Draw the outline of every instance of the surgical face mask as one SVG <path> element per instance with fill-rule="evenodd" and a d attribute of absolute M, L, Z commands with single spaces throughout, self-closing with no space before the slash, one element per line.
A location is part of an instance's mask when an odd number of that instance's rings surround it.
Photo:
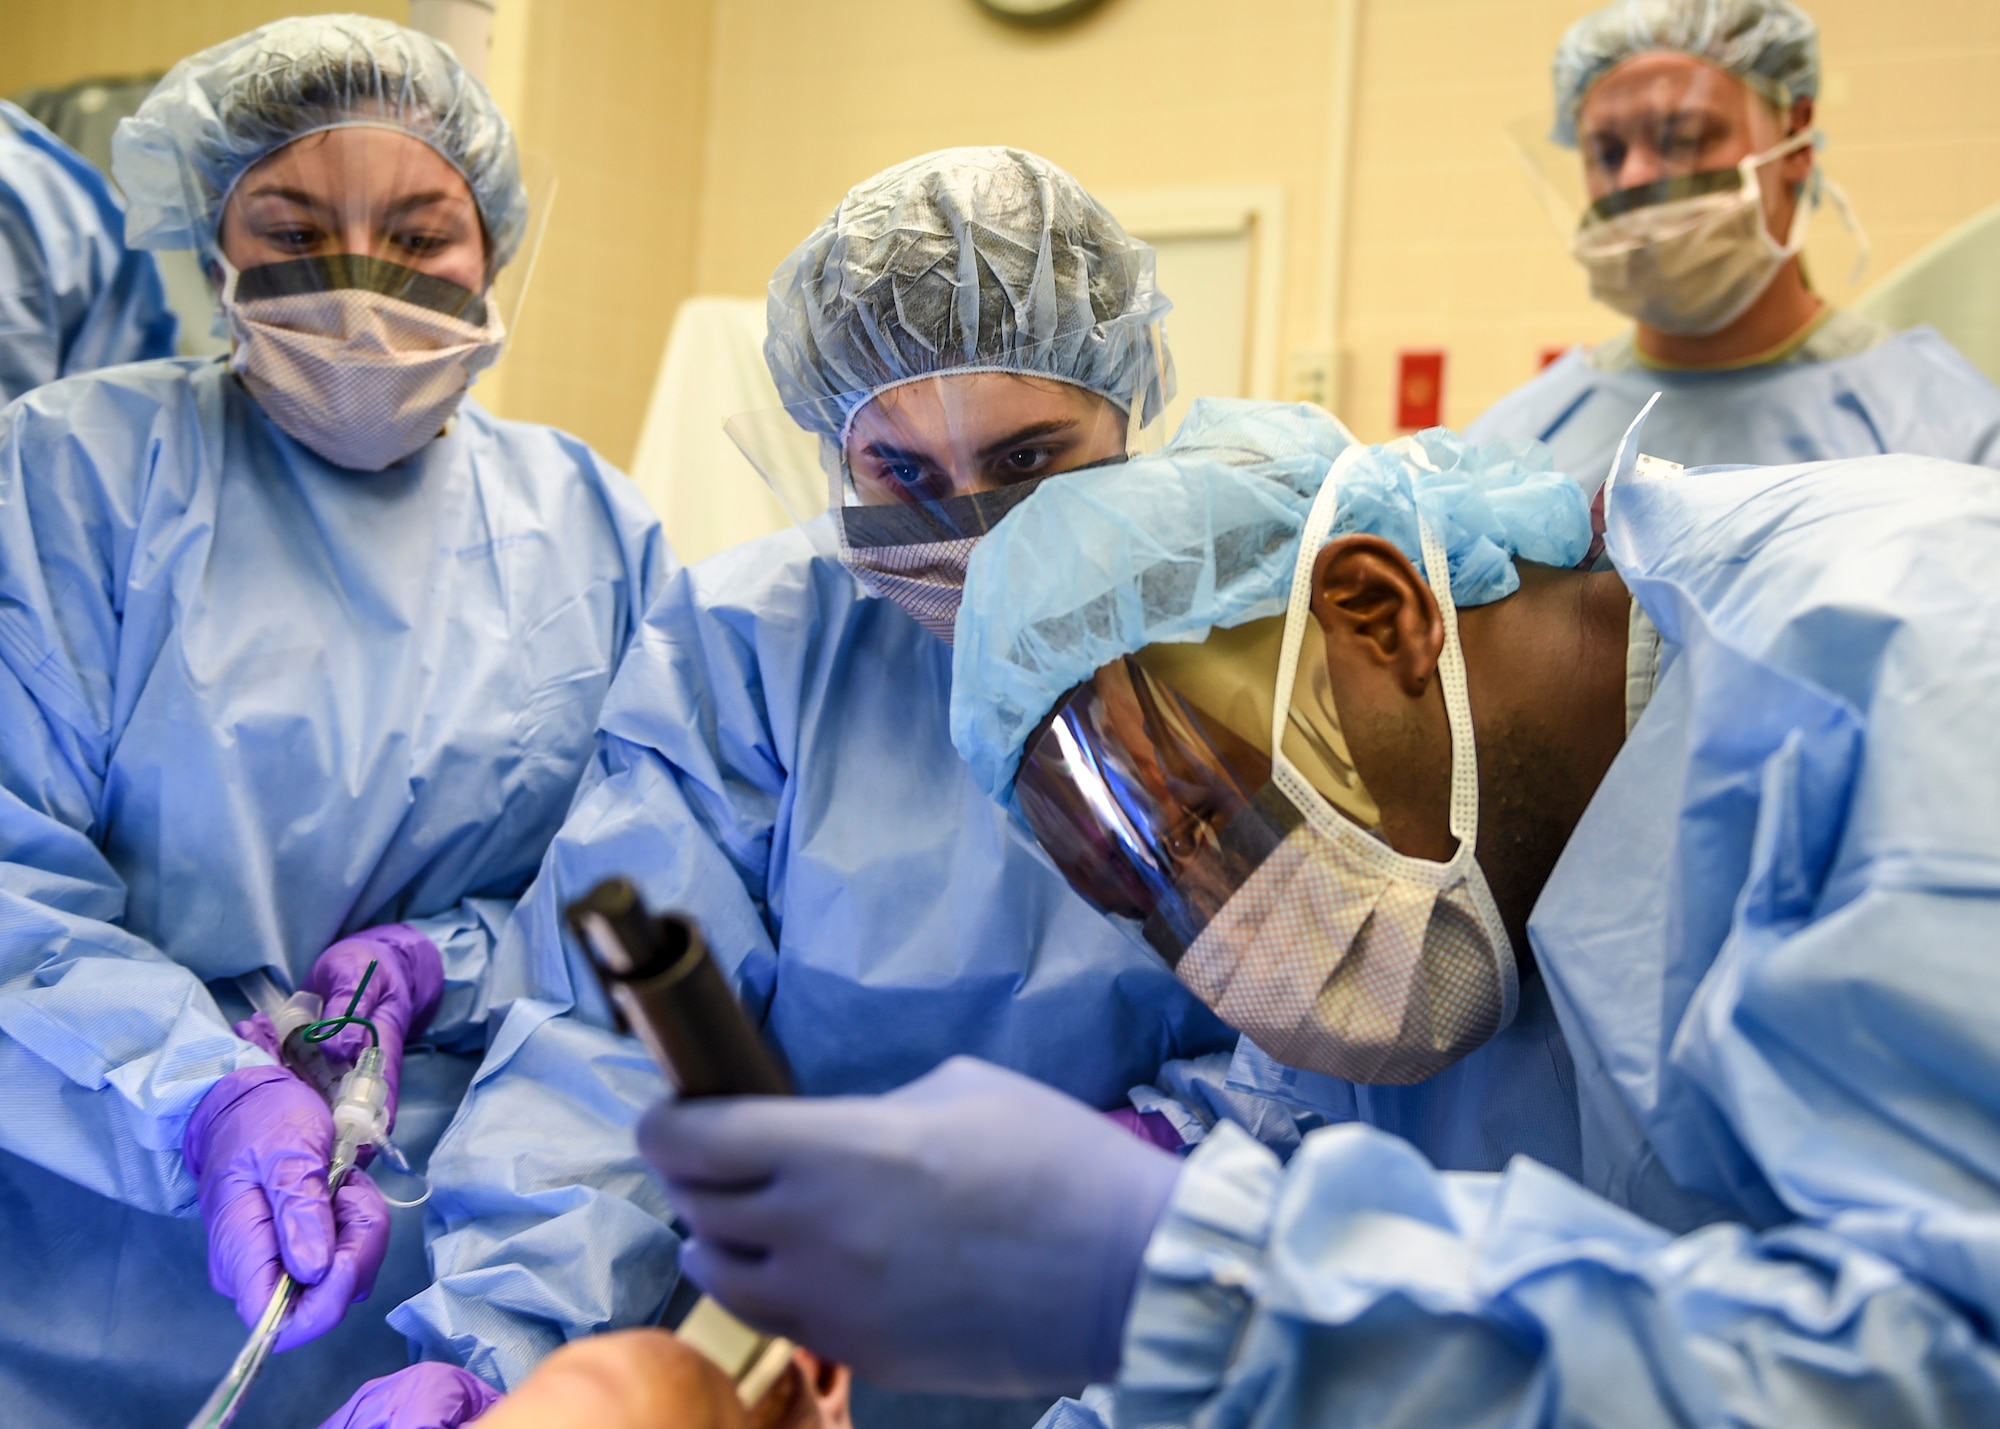
<path fill-rule="evenodd" d="M 1769 235 L 1758 170 L 1811 143 L 1811 134 L 1802 133 L 1729 169 L 1699 172 L 1613 192 L 1593 204 L 1572 240 L 1572 253 L 1589 273 L 1593 298 L 1657 331 L 1686 335 L 1708 335 L 1727 327 L 1751 306 L 1802 247 L 1813 204 L 1801 194 L 1784 244 Z"/>
<path fill-rule="evenodd" d="M 951 641 L 971 553 L 979 539 L 1041 483 L 1034 479 L 996 490 L 939 500 L 891 506 L 842 506 L 836 512 L 840 559 L 869 594 L 892 601 L 947 644 Z"/>
<path fill-rule="evenodd" d="M 415 453 L 443 430 L 475 376 L 498 359 L 505 330 L 479 293 L 372 256 L 338 255 L 268 264 L 239 272 L 226 265 L 222 304 L 232 339 L 231 365 L 260 406 L 282 430 L 337 467 L 376 472 Z"/>
<path fill-rule="evenodd" d="M 942 499 L 886 506 L 841 506 L 835 511 L 839 558 L 869 594 L 892 601 L 948 645 L 951 641 L 971 555 L 978 540 L 1049 477 L 1039 477 L 989 491 Z M 1062 475 L 1126 460 L 1121 456 L 1056 473 Z"/>
<path fill-rule="evenodd" d="M 1408 1084 L 1430 1077 L 1499 1033 L 1516 1015 L 1518 976 L 1513 950 L 1475 856 L 1477 769 L 1457 624 L 1442 544 L 1423 526 L 1423 552 L 1447 631 L 1438 671 L 1452 737 L 1451 829 L 1459 848 L 1442 864 L 1398 854 L 1371 827 L 1379 816 L 1346 755 L 1309 612 L 1312 568 L 1336 513 L 1338 480 L 1359 446 L 1334 466 L 1303 533 L 1268 706 L 1252 700 L 1268 723 L 1250 740 L 1242 709 L 1145 652 L 1108 666 L 1064 700 L 1028 747 L 1015 788 L 1017 806 L 1042 846 L 1078 893 L 1106 913 L 1132 919 L 1198 997 L 1265 1050 L 1292 1066 L 1362 1082 Z"/>

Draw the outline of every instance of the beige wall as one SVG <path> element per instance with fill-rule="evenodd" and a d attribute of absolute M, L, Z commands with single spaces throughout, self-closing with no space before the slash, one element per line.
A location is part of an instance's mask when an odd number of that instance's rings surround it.
<path fill-rule="evenodd" d="M 512 104 L 524 147 L 555 171 L 556 189 L 546 232 L 502 378 L 506 416 L 558 425 L 584 437 L 617 465 L 629 463 L 674 310 L 694 288 L 696 211 L 708 94 L 711 0 L 526 0 L 525 54 L 518 57 L 520 98 Z M 504 31 L 495 53 L 496 80 L 509 64 Z"/>
<path fill-rule="evenodd" d="M 1014 143 L 1045 152 L 1103 191 L 1206 185 L 1282 184 L 1289 202 L 1284 337 L 1287 353 L 1314 343 L 1334 92 L 1334 0 L 1108 0 L 1082 23 L 1050 32 L 1011 29 L 962 0 L 506 0 L 515 32 L 495 49 L 496 82 L 528 146 L 549 158 L 561 183 L 537 273 L 502 380 L 488 391 L 508 414 L 568 426 L 619 462 L 629 459 L 672 312 L 689 292 L 758 294 L 773 266 L 853 181 L 922 150 L 955 143 Z M 1610 333 L 1617 321 L 1594 305 L 1501 136 L 1505 127 L 1546 107 L 1546 66 L 1557 37 L 1590 0 L 1362 0 L 1339 340 L 1346 359 L 1340 411 L 1365 436 L 1389 432 L 1394 351 L 1412 345 L 1447 349 L 1446 420 L 1461 424 L 1532 374 L 1540 348 Z M 2000 3 L 1992 0 L 1815 0 L 1826 43 L 1825 166 L 1850 191 L 1875 244 L 1874 278 L 2000 195 Z M 0 90 L 152 67 L 291 8 L 268 0 L 12 0 Z M 1824 290 L 1846 298 L 1845 248 L 1830 214 L 1819 221 L 1813 272 Z M 400 0 L 358 6 L 399 16 Z"/>
<path fill-rule="evenodd" d="M 1287 351 L 1313 342 L 1333 88 L 1332 0 L 1110 0 L 1083 24 L 1055 32 L 1016 31 L 985 18 L 966 0 L 718 0 L 696 276 L 700 291 L 750 293 L 850 182 L 903 157 L 944 144 L 1005 141 L 1040 150 L 1103 190 L 1277 182 L 1288 195 Z M 1343 416 L 1366 437 L 1390 433 L 1395 351 L 1413 346 L 1447 349 L 1446 421 L 1462 424 L 1533 374 L 1542 348 L 1609 335 L 1619 321 L 1593 303 L 1503 136 L 1508 125 L 1546 110 L 1548 61 L 1561 34 L 1592 0 L 1362 0 L 1342 296 Z M 1991 0 L 1818 0 L 1829 77 L 1820 119 L 1832 143 L 1824 162 L 1852 195 L 1876 248 L 1865 284 L 2000 196 L 2000 89 L 1985 82 L 2000 63 L 2000 5 Z M 1816 281 L 1838 300 L 1860 291 L 1845 281 L 1852 251 L 1828 212 L 1815 229 Z"/>
<path fill-rule="evenodd" d="M 5 0 L 5 41 L 0 43 L 0 96 L 35 87 L 52 87 L 87 78 L 108 78 L 163 70 L 185 55 L 287 14 L 336 12 L 363 13 L 404 20 L 408 12 L 407 0 L 349 0 L 345 3 L 317 5 L 277 0 Z"/>
<path fill-rule="evenodd" d="M 1110 0 L 1084 21 L 1059 31 L 1022 30 L 990 19 L 967 0 L 719 0 L 707 169 L 702 197 L 697 279 L 703 291 L 759 293 L 772 268 L 854 182 L 915 153 L 950 145 L 1007 143 L 1041 152 L 1073 171 L 1088 187 L 1109 191 L 1188 185 L 1280 184 L 1290 199 L 1287 289 L 1295 314 L 1309 313 L 1332 59 L 1330 0 L 1256 0 L 1219 6 L 1211 0 Z M 1291 324 L 1288 343 L 1306 341 L 1304 327 Z"/>

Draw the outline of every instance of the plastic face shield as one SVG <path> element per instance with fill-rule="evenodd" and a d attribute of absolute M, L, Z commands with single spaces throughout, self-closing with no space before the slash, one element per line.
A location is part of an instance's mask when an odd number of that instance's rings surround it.
<path fill-rule="evenodd" d="M 1062 701 L 1026 745 L 1015 787 L 1016 805 L 1043 849 L 1076 892 L 1101 912 L 1138 922 L 1149 945 L 1175 966 L 1211 920 L 1303 819 L 1294 804 L 1271 781 L 1270 712 L 1283 637 L 1282 616 L 1214 633 L 1202 644 L 1155 646 L 1104 667 Z M 1308 631 L 1287 719 L 1285 753 L 1341 813 L 1366 829 L 1377 827 L 1380 815 L 1349 758 L 1328 687 L 1323 650 Z"/>
<path fill-rule="evenodd" d="M 530 199 L 530 223 L 518 250 L 502 269 L 466 180 L 450 162 L 424 141 L 395 127 L 359 121 L 296 138 L 246 169 L 220 201 L 219 258 L 238 274 L 235 297 L 296 297 L 351 288 L 376 293 L 502 336 L 513 329 L 528 288 L 555 183 L 549 165 L 523 157 L 521 168 Z"/>
<path fill-rule="evenodd" d="M 1160 445 L 1159 418 L 1144 422 L 1146 390 L 1110 395 L 1046 374 L 1032 351 L 1019 368 L 973 367 L 934 373 L 877 389 L 730 419 L 725 429 L 822 554 L 843 561 L 872 593 L 895 601 L 940 637 L 949 640 L 967 563 L 976 541 L 1049 476 L 1118 461 Z"/>
<path fill-rule="evenodd" d="M 1789 121 L 1776 96 L 1765 95 L 1730 73 L 1695 57 L 1671 52 L 1651 52 L 1628 59 L 1599 78 L 1586 93 L 1575 118 L 1577 148 L 1565 148 L 1547 137 L 1553 127 L 1545 113 L 1510 126 L 1508 134 L 1554 224 L 1566 238 L 1577 229 L 1652 205 L 1713 194 L 1738 192 L 1745 182 L 1744 163 L 1749 160 L 1767 202 L 1784 188 L 1779 173 L 1784 156 L 1769 153 L 1785 144 Z"/>
<path fill-rule="evenodd" d="M 1013 349 L 1002 363 L 966 362 L 877 387 L 730 417 L 724 429 L 802 526 L 831 508 L 870 505 L 921 506 L 1013 486 L 1045 475 L 1157 449 L 1164 441 L 1157 373 L 1166 369 L 1164 340 L 1157 322 L 1147 329 L 1153 360 L 1131 378 L 1132 391 L 1103 391 L 1047 374 L 1064 370 L 1064 356 L 1081 338 L 1059 335 L 1038 347 Z"/>

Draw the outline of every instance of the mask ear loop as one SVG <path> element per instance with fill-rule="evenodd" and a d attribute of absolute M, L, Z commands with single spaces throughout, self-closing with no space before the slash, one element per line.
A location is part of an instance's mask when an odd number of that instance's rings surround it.
<path fill-rule="evenodd" d="M 1455 866 L 1474 857 L 1478 819 L 1478 773 L 1464 661 L 1455 601 L 1450 584 L 1448 560 L 1443 546 L 1419 509 L 1417 518 L 1426 578 L 1438 603 L 1444 630 L 1444 642 L 1436 669 L 1446 709 L 1452 752 L 1449 828 L 1460 845 L 1451 863 Z"/>
<path fill-rule="evenodd" d="M 1758 211 L 1762 214 L 1762 184 L 1760 172 L 1763 166 L 1775 163 L 1812 142 L 1812 131 L 1807 129 L 1761 152 L 1747 156 L 1739 162 L 1740 189 L 1754 195 Z M 1757 231 L 1783 259 L 1789 259 L 1801 251 L 1815 201 L 1802 189 L 1796 198 L 1794 215 L 1784 244 L 1777 243 L 1760 221 Z"/>
<path fill-rule="evenodd" d="M 1849 283 L 1858 282 L 1872 258 L 1872 245 L 1844 189 L 1815 165 L 1812 178 L 1798 196 L 1791 228 L 1786 243 L 1778 250 L 1788 259 L 1802 251 L 1811 217 L 1822 197 L 1829 202 L 1858 247 L 1857 257 L 1850 273 Z M 1814 144 L 1814 131 L 1806 130 L 1765 152 L 1745 159 L 1742 165 L 1746 183 L 1762 188 L 1756 172 L 1763 164 L 1775 162 L 1797 149 Z"/>
<path fill-rule="evenodd" d="M 1283 746 L 1311 602 L 1313 568 L 1338 512 L 1338 489 L 1348 470 L 1376 450 L 1357 444 L 1340 453 L 1322 484 L 1305 523 L 1294 568 L 1273 702 L 1271 738 L 1272 780 L 1321 833 L 1342 839 L 1360 857 L 1386 875 L 1443 888 L 1458 881 L 1474 857 L 1478 802 L 1477 768 L 1456 618 L 1442 546 L 1419 514 L 1419 534 L 1425 544 L 1426 579 L 1439 601 L 1446 628 L 1446 644 L 1438 662 L 1453 747 L 1451 830 L 1459 845 L 1451 860 L 1441 863 L 1405 856 L 1358 828 L 1337 812 L 1284 755 Z M 1446 571 L 1442 593 L 1432 571 Z M 1394 453 L 1412 461 L 1410 450 Z"/>
<path fill-rule="evenodd" d="M 1827 177 L 1815 166 L 1815 187 L 1830 203 L 1857 245 L 1858 253 L 1850 273 L 1849 284 L 1858 282 L 1872 258 L 1872 245 L 1844 190 L 1838 183 Z"/>
<path fill-rule="evenodd" d="M 1304 622 L 1310 612 L 1311 572 L 1337 513 L 1339 486 L 1346 472 L 1365 455 L 1369 449 L 1357 443 L 1346 448 L 1334 461 L 1322 483 L 1302 530 L 1291 583 L 1272 712 L 1271 749 L 1274 779 L 1296 803 L 1301 792 L 1289 786 L 1295 777 L 1283 756 L 1282 746 L 1296 680 Z"/>
<path fill-rule="evenodd" d="M 1511 1026 L 1519 1007 L 1518 958 L 1475 860 L 1479 802 L 1477 761 L 1461 640 L 1445 548 L 1419 510 L 1417 516 L 1425 579 L 1438 603 L 1446 637 L 1437 666 L 1453 753 L 1448 827 L 1459 845 L 1449 862 L 1439 863 L 1403 855 L 1350 823 L 1299 773 L 1282 751 L 1311 596 L 1311 574 L 1338 512 L 1338 487 L 1349 470 L 1372 451 L 1357 444 L 1342 452 L 1329 470 L 1305 522 L 1295 563 L 1274 695 L 1271 740 L 1272 780 L 1320 833 L 1340 840 L 1357 861 L 1387 876 L 1427 885 L 1441 892 L 1459 883 L 1477 904 L 1499 956 L 1502 1005 L 1499 1027 Z M 1427 454 L 1413 443 L 1396 454 L 1419 465 L 1430 465 Z"/>

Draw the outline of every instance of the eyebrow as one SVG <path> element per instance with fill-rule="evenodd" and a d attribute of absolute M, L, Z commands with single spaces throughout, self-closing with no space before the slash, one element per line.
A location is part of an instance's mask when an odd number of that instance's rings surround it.
<path fill-rule="evenodd" d="M 1042 437 L 1066 434 L 1074 430 L 1079 424 L 1076 418 L 1059 418 L 1030 423 L 979 449 L 975 454 L 976 460 L 986 460 L 1022 442 Z M 870 442 L 863 450 L 863 454 L 879 460 L 893 461 L 902 460 L 921 463 L 935 461 L 931 454 L 882 442 Z"/>
<path fill-rule="evenodd" d="M 442 203 L 450 202 L 461 196 L 442 190 L 433 190 L 404 196 L 393 201 L 386 208 L 386 213 L 392 215 L 400 215 L 410 211 Z"/>
<path fill-rule="evenodd" d="M 267 186 L 252 190 L 246 196 L 246 200 L 277 199 L 309 209 L 321 214 L 332 214 L 334 206 L 303 189 L 278 186 Z M 453 200 L 459 196 L 444 190 L 431 190 L 399 197 L 386 205 L 385 214 L 389 216 L 399 216 L 408 212 Z"/>
<path fill-rule="evenodd" d="M 330 214 L 333 207 L 303 189 L 278 186 L 265 186 L 253 190 L 245 195 L 246 201 L 262 199 L 278 199 L 324 214 Z"/>
<path fill-rule="evenodd" d="M 872 442 L 862 449 L 864 455 L 883 461 L 908 461 L 918 463 L 930 462 L 934 459 L 929 454 L 881 442 Z"/>
<path fill-rule="evenodd" d="M 981 460 L 988 459 L 1019 443 L 1036 438 L 1066 434 L 1076 429 L 1079 424 L 1077 418 L 1060 418 L 1031 423 L 1000 439 L 980 449 L 976 455 Z"/>

